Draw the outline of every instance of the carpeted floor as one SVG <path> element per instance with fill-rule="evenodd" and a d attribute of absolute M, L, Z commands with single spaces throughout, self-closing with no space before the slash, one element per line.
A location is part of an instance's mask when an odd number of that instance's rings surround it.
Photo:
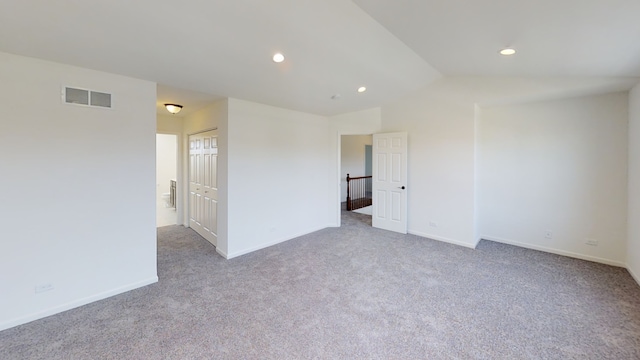
<path fill-rule="evenodd" d="M 640 287 L 623 269 L 485 241 L 473 250 L 408 235 L 403 235 L 372 229 L 368 215 L 343 213 L 343 228 L 327 229 L 231 260 L 223 260 L 207 242 L 180 225 L 158 228 L 158 259 L 159 283 L 11 329 L 0 332 L 0 359 L 470 359 L 640 359 Z"/>

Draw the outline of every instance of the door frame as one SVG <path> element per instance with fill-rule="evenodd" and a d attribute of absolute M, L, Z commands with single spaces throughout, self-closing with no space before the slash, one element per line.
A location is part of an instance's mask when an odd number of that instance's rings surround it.
<path fill-rule="evenodd" d="M 337 166 L 336 170 L 337 178 L 336 176 L 337 184 L 335 196 L 335 200 L 337 204 L 337 211 L 335 215 L 335 221 L 336 227 L 341 227 L 341 201 L 342 197 L 341 186 L 341 175 L 342 142 L 342 136 L 347 135 L 369 135 L 373 137 L 374 134 L 384 134 L 390 132 L 383 132 L 378 129 L 378 130 L 370 133 L 358 131 L 354 132 L 346 131 L 337 131 L 336 143 L 337 145 L 336 160 Z M 407 206 L 405 214 L 407 218 L 407 232 L 408 230 L 408 218 L 409 214 L 408 209 L 408 197 L 407 199 Z M 407 143 L 407 145 L 407 158 L 409 150 Z M 408 183 L 409 179 L 407 174 L 406 182 Z M 408 140 L 408 133 L 407 131 L 407 142 Z M 408 161 L 407 164 L 408 167 Z"/>
<path fill-rule="evenodd" d="M 156 134 L 169 135 L 176 135 L 176 197 L 175 201 L 176 211 L 176 225 L 184 225 L 184 212 L 182 188 L 183 184 L 183 163 L 182 150 L 183 142 L 182 133 L 180 132 L 162 131 L 156 130 Z"/>
<path fill-rule="evenodd" d="M 341 186 L 342 176 L 341 172 L 342 144 L 342 136 L 373 136 L 374 132 L 370 133 L 364 132 L 344 132 L 338 131 L 337 135 L 337 190 L 336 197 L 337 203 L 336 226 L 341 228 L 341 201 L 342 197 Z"/>

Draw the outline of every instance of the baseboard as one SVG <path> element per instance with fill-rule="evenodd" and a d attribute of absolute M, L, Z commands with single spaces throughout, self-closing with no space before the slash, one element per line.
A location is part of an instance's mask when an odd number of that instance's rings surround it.
<path fill-rule="evenodd" d="M 477 244 L 472 244 L 456 240 L 446 238 L 429 234 L 418 232 L 420 231 L 409 230 L 408 233 L 414 235 L 434 240 L 451 244 L 465 247 L 469 248 L 474 249 Z"/>
<path fill-rule="evenodd" d="M 640 286 L 640 276 L 639 276 L 633 272 L 633 270 L 628 266 L 626 266 L 626 268 L 629 273 L 639 286 Z"/>
<path fill-rule="evenodd" d="M 572 252 L 558 249 L 551 248 L 519 242 L 505 239 L 487 236 L 483 236 L 480 238 L 487 240 L 507 244 L 539 251 L 570 257 L 604 264 L 613 266 L 626 268 L 626 264 L 621 262 L 603 258 L 582 254 Z"/>
<path fill-rule="evenodd" d="M 100 293 L 76 300 L 41 311 L 4 322 L 0 323 L 0 331 L 43 318 L 82 306 L 94 302 L 129 291 L 145 286 L 158 282 L 158 277 L 156 276 L 151 278 L 111 290 Z"/>
<path fill-rule="evenodd" d="M 477 248 L 477 247 L 479 243 L 479 242 L 483 239 L 480 237 L 476 239 L 475 242 L 475 243 L 473 247 L 474 249 Z"/>
<path fill-rule="evenodd" d="M 216 248 L 216 252 L 226 259 L 229 259 L 228 255 L 225 252 L 221 251 L 217 246 Z"/>
<path fill-rule="evenodd" d="M 263 244 L 247 249 L 239 251 L 229 254 L 226 256 L 222 254 L 226 259 L 230 259 L 250 253 L 259 250 L 284 242 L 294 239 L 298 237 L 306 235 L 327 228 L 327 226 L 323 226 L 306 232 L 297 234 L 286 238 L 277 240 L 267 243 Z"/>

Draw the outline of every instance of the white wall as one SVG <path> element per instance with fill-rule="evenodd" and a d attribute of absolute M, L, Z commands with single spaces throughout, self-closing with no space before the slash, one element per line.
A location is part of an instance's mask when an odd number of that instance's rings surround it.
<path fill-rule="evenodd" d="M 217 101 L 189 116 L 182 118 L 182 128 L 183 140 L 179 156 L 183 160 L 181 189 L 178 191 L 182 198 L 177 201 L 181 205 L 183 209 L 187 209 L 188 203 L 188 185 L 189 181 L 188 176 L 189 173 L 188 168 L 189 164 L 188 157 L 189 151 L 188 146 L 188 136 L 194 134 L 208 130 L 217 129 L 218 135 L 218 167 L 217 171 L 218 179 L 218 207 L 217 211 L 218 221 L 217 242 L 216 251 L 225 256 L 228 252 L 228 200 L 227 196 L 228 186 L 228 99 Z M 183 211 L 182 224 L 188 227 L 188 211 Z"/>
<path fill-rule="evenodd" d="M 182 130 L 184 139 L 180 157 L 184 159 L 182 180 L 184 184 L 188 184 L 187 135 L 218 127 L 219 139 L 219 167 L 218 252 L 228 259 L 272 245 L 330 226 L 339 226 L 340 207 L 339 152 L 341 134 L 363 134 L 376 132 L 380 126 L 380 109 L 373 109 L 345 114 L 330 118 L 234 99 L 224 99 L 184 119 Z M 170 119 L 158 115 L 158 130 L 175 130 Z M 183 200 L 187 198 L 186 185 L 181 192 Z M 188 224 L 186 211 L 182 223 Z M 187 207 L 186 199 L 182 204 Z"/>
<path fill-rule="evenodd" d="M 0 162 L 4 212 L 0 219 L 3 231 L 0 251 L 0 329 L 4 329 L 158 281 L 156 266 L 155 191 L 155 119 L 156 85 L 150 82 L 13 55 L 0 53 L 0 102 L 3 112 L 0 122 Z M 114 109 L 103 109 L 64 104 L 61 99 L 61 90 L 64 85 L 112 93 Z M 48 284 L 54 289 L 36 295 L 34 287 Z"/>
<path fill-rule="evenodd" d="M 508 106 L 483 108 L 478 137 L 480 150 L 478 180 L 479 231 L 484 238 L 620 266 L 626 264 L 627 162 L 627 144 L 628 94 L 623 92 L 602 95 Z M 593 239 L 599 242 L 598 246 L 588 246 L 585 239 Z M 552 239 L 545 238 L 545 231 L 552 231 Z"/>
<path fill-rule="evenodd" d="M 183 132 L 183 128 L 184 118 L 171 115 L 156 115 L 156 129 L 158 133 L 180 134 Z"/>
<path fill-rule="evenodd" d="M 382 132 L 408 131 L 408 233 L 469 247 L 475 247 L 474 220 L 474 102 L 458 92 L 447 89 L 444 82 L 432 86 L 401 101 L 382 107 Z"/>
<path fill-rule="evenodd" d="M 628 139 L 629 149 L 628 170 L 629 174 L 628 185 L 628 232 L 627 255 L 627 268 L 640 285 L 640 84 L 634 87 L 629 95 L 629 132 Z"/>
<path fill-rule="evenodd" d="M 482 111 L 481 107 L 476 103 L 474 113 L 474 131 L 475 135 L 474 142 L 474 173 L 475 171 L 474 180 L 474 223 L 473 238 L 476 244 L 481 240 L 481 235 L 479 225 L 479 217 L 481 216 L 479 206 L 479 177 L 478 175 L 480 171 L 479 163 L 479 159 L 481 155 L 481 151 L 479 139 Z"/>
<path fill-rule="evenodd" d="M 571 96 L 585 96 L 628 89 L 630 79 L 604 78 L 579 79 L 575 78 L 459 77 L 448 77 L 434 82 L 423 90 L 382 107 L 382 132 L 408 131 L 409 162 L 408 197 L 408 229 L 410 233 L 474 248 L 479 238 L 475 177 L 477 170 L 475 165 L 477 153 L 476 149 L 477 105 L 509 104 L 545 100 Z"/>
<path fill-rule="evenodd" d="M 372 145 L 372 135 L 342 135 L 341 140 L 341 201 L 346 201 L 347 193 L 347 186 L 346 175 L 349 174 L 353 177 L 365 176 L 365 145 Z"/>
<path fill-rule="evenodd" d="M 226 256 L 231 258 L 327 227 L 328 223 L 327 217 L 329 200 L 326 178 L 330 165 L 327 155 L 330 151 L 328 140 L 329 126 L 327 118 L 315 115 L 268 106 L 235 99 L 229 99 L 228 142 L 229 148 L 228 177 L 228 227 L 229 247 Z"/>

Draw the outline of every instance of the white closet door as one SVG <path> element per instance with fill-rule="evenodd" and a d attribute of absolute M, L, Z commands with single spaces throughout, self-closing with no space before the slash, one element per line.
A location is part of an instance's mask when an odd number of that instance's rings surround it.
<path fill-rule="evenodd" d="M 217 205 L 218 199 L 217 176 L 217 169 L 218 143 L 217 133 L 216 130 L 189 136 L 189 226 L 214 245 L 217 245 Z"/>

